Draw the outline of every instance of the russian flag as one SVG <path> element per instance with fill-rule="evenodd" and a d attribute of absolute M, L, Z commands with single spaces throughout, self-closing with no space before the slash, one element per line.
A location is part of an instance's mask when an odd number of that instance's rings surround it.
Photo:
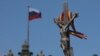
<path fill-rule="evenodd" d="M 41 12 L 39 10 L 31 8 L 29 8 L 29 19 L 30 21 L 34 19 L 41 18 Z"/>

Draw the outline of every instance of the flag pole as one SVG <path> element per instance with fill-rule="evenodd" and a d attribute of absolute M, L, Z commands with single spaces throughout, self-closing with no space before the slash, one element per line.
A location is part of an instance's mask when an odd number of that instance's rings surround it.
<path fill-rule="evenodd" d="M 27 40 L 29 46 L 30 35 L 29 37 L 29 7 L 31 6 L 28 6 L 28 14 L 27 25 Z"/>
<path fill-rule="evenodd" d="M 69 27 L 68 26 L 71 22 L 70 23 L 67 17 L 66 13 L 68 13 L 68 1 L 67 0 L 64 0 L 64 4 L 63 4 L 63 12 L 64 12 L 64 24 L 67 25 L 67 30 L 66 30 L 66 38 L 68 38 L 69 41 L 67 41 L 67 44 L 66 44 L 67 46 L 66 46 L 67 48 L 65 48 L 65 50 L 63 50 L 65 56 L 71 56 L 71 53 L 70 53 L 70 48 L 72 48 L 70 47 L 70 35 L 69 35 L 69 31 L 68 31 L 69 30 Z M 66 26 L 65 26 L 66 27 Z M 66 28 L 65 29 L 66 29 Z"/>
<path fill-rule="evenodd" d="M 68 7 L 68 5 L 66 1 L 68 0 L 64 0 L 63 8 L 64 16 L 64 24 L 67 24 L 68 22 L 68 18 L 67 20 L 66 14 Z"/>

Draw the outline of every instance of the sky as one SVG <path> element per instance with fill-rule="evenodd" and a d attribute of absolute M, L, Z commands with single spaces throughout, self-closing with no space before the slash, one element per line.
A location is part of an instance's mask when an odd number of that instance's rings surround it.
<path fill-rule="evenodd" d="M 35 54 L 32 56 L 36 56 L 41 50 L 43 50 L 46 56 L 49 56 L 47 55 L 52 54 L 54 56 L 64 56 L 63 52 L 60 46 L 60 31 L 56 24 L 54 24 L 53 19 L 60 15 L 60 14 L 63 10 L 63 6 L 64 0 L 0 0 L 0 56 L 6 55 L 7 54 L 9 49 L 13 49 L 12 50 L 15 56 L 18 56 L 18 52 L 20 52 L 23 44 L 27 37 L 27 28 L 28 14 L 28 10 L 27 6 L 30 5 L 30 7 L 40 10 L 42 14 L 42 18 L 40 19 L 30 21 L 30 51 L 31 51 Z M 100 55 L 100 43 L 99 45 L 100 39 L 100 30 L 99 32 L 100 26 L 100 0 L 68 0 L 68 4 L 71 11 L 74 12 L 79 12 L 79 16 L 75 21 L 75 26 L 77 30 L 77 31 L 82 32 L 88 36 L 87 39 L 88 40 L 82 39 L 80 39 L 74 36 L 70 36 L 71 40 L 71 45 L 73 48 L 74 52 L 74 56 L 93 56 L 91 55 L 96 54 Z"/>

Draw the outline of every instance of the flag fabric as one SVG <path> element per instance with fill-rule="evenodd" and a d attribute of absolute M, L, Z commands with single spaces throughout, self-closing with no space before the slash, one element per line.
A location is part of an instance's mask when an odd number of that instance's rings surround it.
<path fill-rule="evenodd" d="M 67 11 L 64 16 L 64 13 L 64 12 L 61 13 L 59 17 L 58 17 L 60 21 L 64 21 L 65 19 L 64 18 L 65 15 L 67 19 L 69 21 L 70 21 L 72 17 L 72 13 L 68 10 Z"/>
<path fill-rule="evenodd" d="M 41 12 L 39 10 L 31 8 L 29 8 L 29 19 L 30 21 L 34 19 L 41 18 Z"/>
<path fill-rule="evenodd" d="M 84 39 L 88 39 L 86 38 L 87 36 L 80 32 L 73 31 L 69 30 L 70 34 L 71 34 L 79 38 Z"/>
<path fill-rule="evenodd" d="M 66 23 L 67 21 L 66 22 L 67 19 L 68 21 L 69 22 L 72 20 L 72 22 L 70 24 L 73 30 L 76 31 L 74 24 L 74 20 L 73 20 L 72 19 L 72 14 L 69 10 L 65 13 L 66 19 L 66 20 L 64 19 L 64 12 L 62 13 L 61 14 L 58 18 L 59 18 L 59 21 L 62 21 Z"/>

